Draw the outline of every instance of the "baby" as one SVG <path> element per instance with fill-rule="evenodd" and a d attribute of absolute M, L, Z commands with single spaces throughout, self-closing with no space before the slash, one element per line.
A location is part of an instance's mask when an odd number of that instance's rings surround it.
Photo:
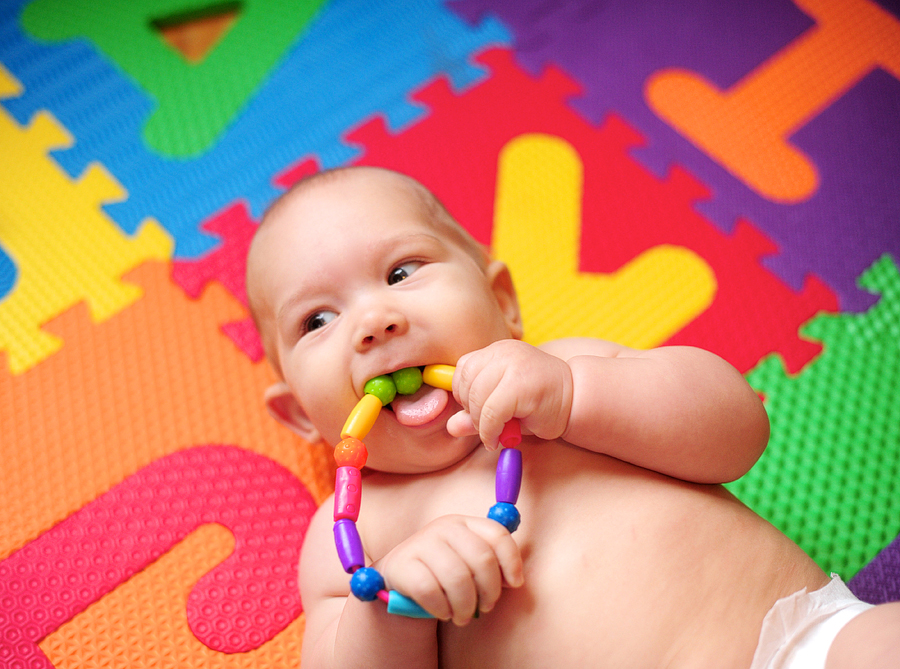
<path fill-rule="evenodd" d="M 341 429 L 371 377 L 437 362 L 456 366 L 452 393 L 426 386 L 386 407 L 365 439 L 369 454 L 358 526 L 369 566 L 377 568 L 390 588 L 416 600 L 435 619 L 415 619 L 388 614 L 383 603 L 356 600 L 334 548 L 331 501 L 324 503 L 308 528 L 299 572 L 306 623 L 302 667 L 691 667 L 708 668 L 900 666 L 900 604 L 871 607 L 856 600 L 838 578 L 830 578 L 795 544 L 718 485 L 744 475 L 765 449 L 770 430 L 759 398 L 734 368 L 710 353 L 685 346 L 641 351 L 595 339 L 558 340 L 534 347 L 525 343 L 511 274 L 467 234 L 421 184 L 405 176 L 382 169 L 357 167 L 324 172 L 301 182 L 272 206 L 256 234 L 248 258 L 248 295 L 269 361 L 282 379 L 266 392 L 267 407 L 278 420 L 309 441 L 339 442 Z M 523 519 L 515 535 L 484 515 L 494 502 L 494 480 L 500 430 L 514 416 L 522 424 L 524 475 L 517 506 Z"/>

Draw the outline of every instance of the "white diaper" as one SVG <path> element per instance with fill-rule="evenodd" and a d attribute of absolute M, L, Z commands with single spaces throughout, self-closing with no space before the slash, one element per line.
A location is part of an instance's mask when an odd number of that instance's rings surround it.
<path fill-rule="evenodd" d="M 818 590 L 809 593 L 805 588 L 787 597 L 778 600 L 764 618 L 759 641 L 750 669 L 823 669 L 830 647 L 840 630 L 855 617 L 873 606 L 857 599 L 837 574 L 832 574 L 832 582 Z"/>

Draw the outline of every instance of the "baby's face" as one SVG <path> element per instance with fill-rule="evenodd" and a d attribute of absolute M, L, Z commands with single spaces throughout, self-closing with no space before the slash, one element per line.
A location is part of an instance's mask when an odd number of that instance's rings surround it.
<path fill-rule="evenodd" d="M 513 325 L 500 307 L 489 267 L 487 271 L 439 226 L 430 222 L 421 200 L 393 174 L 365 173 L 316 185 L 278 208 L 254 244 L 251 259 L 251 282 L 262 331 L 290 389 L 311 422 L 329 444 L 338 443 L 341 428 L 370 378 L 404 368 L 435 363 L 455 364 L 460 355 L 514 335 Z M 450 397 L 422 404 L 437 407 L 420 415 L 421 425 L 408 425 L 392 412 L 384 410 L 365 441 L 370 452 L 369 465 L 378 470 L 411 473 L 447 467 L 477 446 L 477 438 L 453 438 L 445 431 L 446 419 L 460 409 Z"/>

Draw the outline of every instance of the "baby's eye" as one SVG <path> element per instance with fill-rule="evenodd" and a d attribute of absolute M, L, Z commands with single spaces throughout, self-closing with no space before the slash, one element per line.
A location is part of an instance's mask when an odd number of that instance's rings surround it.
<path fill-rule="evenodd" d="M 337 314 L 335 312 L 327 310 L 323 310 L 314 313 L 305 319 L 303 326 L 303 333 L 305 334 L 325 326 L 336 318 Z"/>
<path fill-rule="evenodd" d="M 407 278 L 415 272 L 424 263 L 416 261 L 409 261 L 411 262 L 406 262 L 392 270 L 388 275 L 387 282 L 389 285 L 393 285 Z"/>

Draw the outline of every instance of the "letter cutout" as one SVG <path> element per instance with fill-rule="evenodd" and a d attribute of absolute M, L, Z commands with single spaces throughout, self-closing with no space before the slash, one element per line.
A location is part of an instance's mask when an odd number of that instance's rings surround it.
<path fill-rule="evenodd" d="M 816 20 L 817 24 L 726 91 L 721 91 L 696 73 L 675 69 L 659 71 L 646 82 L 645 97 L 650 107 L 663 119 L 760 195 L 776 202 L 795 203 L 809 199 L 818 188 L 818 173 L 810 159 L 788 141 L 789 137 L 837 99 L 875 68 L 880 67 L 900 80 L 900 20 L 870 0 L 794 0 L 797 5 Z"/>
<path fill-rule="evenodd" d="M 0 562 L 0 655 L 10 666 L 53 667 L 37 643 L 73 617 L 151 563 L 201 525 L 218 522 L 236 535 L 234 552 L 197 582 L 188 597 L 187 618 L 194 635 L 209 648 L 228 653 L 247 652 L 270 640 L 302 612 L 296 572 L 302 541 L 316 505 L 308 491 L 289 470 L 268 458 L 237 447 L 210 445 L 180 451 L 151 463 Z"/>
<path fill-rule="evenodd" d="M 661 245 L 647 250 L 609 276 L 579 272 L 582 187 L 583 183 L 582 162 L 573 146 L 555 136 L 528 133 L 510 141 L 500 152 L 493 238 L 494 255 L 508 264 L 516 282 L 529 340 L 538 343 L 564 336 L 595 336 L 638 348 L 648 348 L 662 343 L 704 311 L 713 302 L 717 287 L 714 273 L 703 259 L 683 246 Z M 559 305 L 604 304 L 602 311 L 561 310 Z"/>

